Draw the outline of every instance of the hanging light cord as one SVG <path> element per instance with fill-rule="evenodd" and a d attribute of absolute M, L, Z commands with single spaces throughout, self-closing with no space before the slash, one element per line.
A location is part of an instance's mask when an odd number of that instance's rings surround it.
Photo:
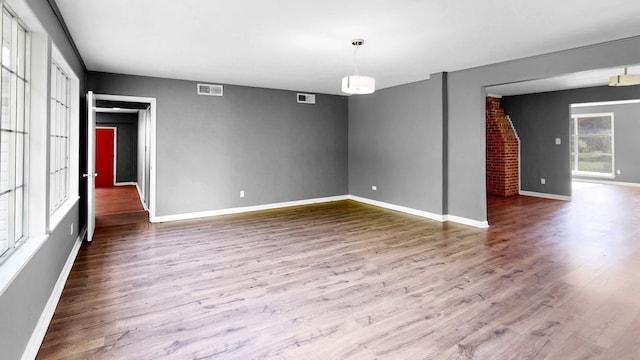
<path fill-rule="evenodd" d="M 354 50 L 354 55 L 353 60 L 355 72 L 355 75 L 359 75 L 358 73 L 358 69 L 356 61 L 356 56 L 359 46 L 360 45 L 354 44 L 355 49 Z"/>

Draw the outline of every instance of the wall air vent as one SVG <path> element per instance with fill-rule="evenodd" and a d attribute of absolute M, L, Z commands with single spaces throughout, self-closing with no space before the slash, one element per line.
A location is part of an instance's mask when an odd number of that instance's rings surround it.
<path fill-rule="evenodd" d="M 198 95 L 219 96 L 223 96 L 223 86 L 221 85 L 205 84 L 197 84 L 197 91 Z"/>
<path fill-rule="evenodd" d="M 315 96 L 314 94 L 310 94 L 298 93 L 297 96 L 297 102 L 300 103 L 311 104 L 315 104 Z"/>

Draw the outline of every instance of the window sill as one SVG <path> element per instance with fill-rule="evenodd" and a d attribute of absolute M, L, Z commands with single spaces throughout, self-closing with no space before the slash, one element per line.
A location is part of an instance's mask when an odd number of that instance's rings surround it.
<path fill-rule="evenodd" d="M 607 174 L 588 172 L 572 172 L 572 176 L 584 177 L 601 178 L 615 179 L 615 175 L 611 174 Z"/>
<path fill-rule="evenodd" d="M 50 215 L 49 227 L 48 232 L 50 233 L 54 231 L 69 212 L 79 201 L 80 197 L 78 196 L 72 196 L 67 199 L 58 209 L 56 209 L 54 213 Z"/>

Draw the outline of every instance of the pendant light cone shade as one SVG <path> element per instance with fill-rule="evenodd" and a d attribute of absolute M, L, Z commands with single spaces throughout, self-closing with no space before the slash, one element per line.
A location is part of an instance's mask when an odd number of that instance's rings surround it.
<path fill-rule="evenodd" d="M 342 92 L 350 94 L 372 94 L 375 90 L 375 79 L 368 76 L 353 75 L 349 76 L 343 77 L 342 82 Z"/>
<path fill-rule="evenodd" d="M 346 76 L 342 78 L 342 92 L 349 94 L 372 94 L 375 90 L 375 78 L 368 76 L 362 76 L 358 74 L 358 69 L 356 63 L 356 57 L 357 51 L 359 46 L 363 45 L 364 40 L 360 39 L 355 39 L 351 41 L 355 48 L 354 53 L 354 66 L 355 74 L 350 76 Z"/>

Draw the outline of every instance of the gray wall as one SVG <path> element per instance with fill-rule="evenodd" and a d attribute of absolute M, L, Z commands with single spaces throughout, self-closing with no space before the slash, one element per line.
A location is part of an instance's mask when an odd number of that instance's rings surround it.
<path fill-rule="evenodd" d="M 486 221 L 485 154 L 485 127 L 484 114 L 486 86 L 551 77 L 573 72 L 635 64 L 640 60 L 640 36 L 569 50 L 449 73 L 448 92 L 449 115 L 448 120 L 449 157 L 448 162 L 448 202 L 450 214 L 481 221 Z"/>
<path fill-rule="evenodd" d="M 78 230 L 84 222 L 80 214 L 82 206 L 76 205 L 50 234 L 48 238 L 24 267 L 0 297 L 0 347 L 3 359 L 19 359 L 23 353 L 56 282 L 70 253 L 78 234 Z M 26 0 L 33 12 L 57 46 L 80 80 L 81 108 L 80 116 L 81 134 L 86 120 L 84 102 L 86 89 L 84 64 L 75 54 L 72 47 L 47 0 Z M 31 119 L 35 126 L 41 126 L 46 123 L 46 119 Z M 70 234 L 69 230 L 72 223 L 74 224 L 74 232 Z M 81 184 L 81 195 L 84 188 Z M 81 149 L 84 140 L 81 139 Z"/>
<path fill-rule="evenodd" d="M 0 346 L 2 359 L 20 359 L 23 353 L 63 268 L 74 244 L 74 240 L 78 237 L 78 227 L 79 205 L 76 205 L 53 232 L 0 297 Z M 72 223 L 74 224 L 74 231 L 71 236 L 69 230 Z"/>
<path fill-rule="evenodd" d="M 156 98 L 157 174 L 156 215 L 161 216 L 342 195 L 348 194 L 347 97 L 317 94 L 315 105 L 297 104 L 295 92 L 269 89 L 225 85 L 223 97 L 201 96 L 196 95 L 196 82 L 124 75 L 89 72 L 89 88 L 96 93 L 139 96 Z M 241 190 L 246 192 L 246 198 L 238 197 Z"/>
<path fill-rule="evenodd" d="M 376 91 L 373 95 L 349 97 L 349 194 L 443 215 L 443 105 L 442 96 L 443 74 L 435 74 L 428 80 Z M 371 190 L 372 185 L 378 186 L 376 191 Z"/>
<path fill-rule="evenodd" d="M 570 134 L 569 121 L 571 113 L 570 105 L 574 103 L 635 99 L 640 98 L 640 89 L 636 87 L 614 87 L 603 86 L 597 87 L 514 96 L 503 97 L 501 103 L 506 112 L 511 118 L 521 141 L 521 190 L 567 196 L 571 196 L 570 145 Z M 561 138 L 562 145 L 555 145 L 555 137 Z M 546 185 L 540 184 L 540 177 L 546 178 Z"/>
<path fill-rule="evenodd" d="M 640 153 L 640 103 L 633 103 L 631 104 L 623 104 L 596 106 L 572 108 L 571 114 L 607 113 L 611 112 L 614 113 L 614 162 L 615 170 L 620 170 L 621 174 L 615 174 L 615 178 L 611 181 L 621 182 L 640 183 L 640 163 L 638 160 Z M 640 100 L 640 88 L 636 87 L 635 90 Z"/>
<path fill-rule="evenodd" d="M 98 113 L 96 117 L 96 124 L 99 128 L 100 126 L 115 127 L 117 130 L 117 135 L 116 178 L 116 182 L 137 182 L 137 167 L 138 115 L 137 113 Z"/>

